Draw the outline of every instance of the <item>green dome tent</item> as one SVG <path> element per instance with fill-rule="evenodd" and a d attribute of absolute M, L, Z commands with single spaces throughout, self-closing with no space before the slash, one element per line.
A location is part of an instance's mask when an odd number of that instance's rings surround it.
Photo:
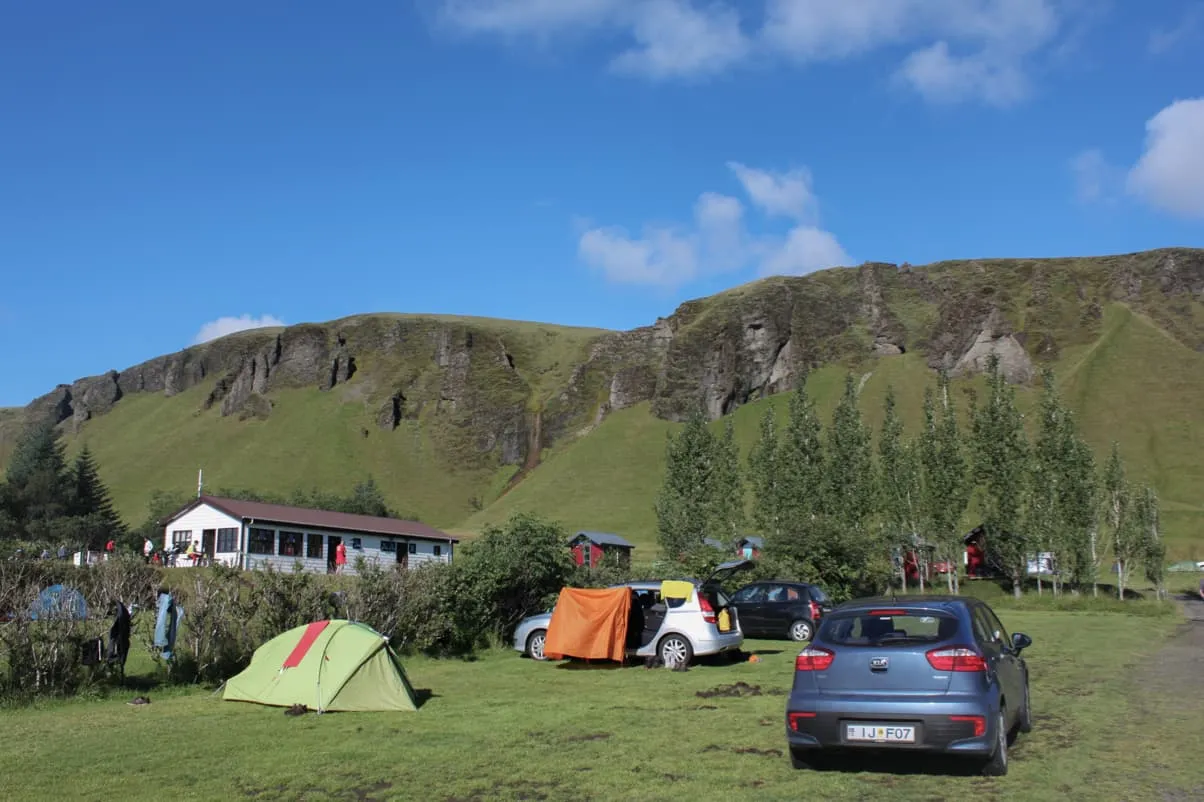
<path fill-rule="evenodd" d="M 222 699 L 288 707 L 300 704 L 320 711 L 393 711 L 416 710 L 415 695 L 398 658 L 384 637 L 366 625 L 345 620 L 325 620 L 294 628 L 261 645 L 255 652 L 248 667 L 227 681 Z"/>

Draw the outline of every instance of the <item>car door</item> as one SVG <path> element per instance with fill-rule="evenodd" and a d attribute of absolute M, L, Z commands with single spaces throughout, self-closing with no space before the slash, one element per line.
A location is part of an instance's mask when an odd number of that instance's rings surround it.
<path fill-rule="evenodd" d="M 765 630 L 764 617 L 764 612 L 766 592 L 766 586 L 759 583 L 754 583 L 741 588 L 731 597 L 736 608 L 741 628 L 745 635 L 754 636 L 761 635 Z"/>
<path fill-rule="evenodd" d="M 762 620 L 764 629 L 775 638 L 781 638 L 789 632 L 790 625 L 799 618 L 810 618 L 806 594 L 796 586 L 776 583 L 766 585 L 766 598 L 763 605 Z"/>
<path fill-rule="evenodd" d="M 998 683 L 1004 697 L 1008 700 L 1008 714 L 1014 719 L 1023 696 L 1023 682 L 1019 675 L 1019 667 L 1006 632 L 996 616 L 985 605 L 979 604 L 974 606 L 973 615 L 975 633 L 984 652 L 989 669 Z"/>
<path fill-rule="evenodd" d="M 1001 650 L 1000 665 L 1000 672 L 1006 685 L 1008 698 L 1015 701 L 1010 705 L 1012 714 L 1018 714 L 1025 693 L 1026 673 L 1023 659 L 1016 651 L 1011 637 L 998 617 L 985 603 L 982 607 L 984 617 Z"/>

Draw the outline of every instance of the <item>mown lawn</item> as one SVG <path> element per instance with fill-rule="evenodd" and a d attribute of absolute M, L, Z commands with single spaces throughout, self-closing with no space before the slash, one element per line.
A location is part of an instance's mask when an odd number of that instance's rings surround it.
<path fill-rule="evenodd" d="M 879 799 L 1083 799 L 1158 800 L 1203 787 L 1201 716 L 1169 715 L 1188 688 L 1136 693 L 1142 673 L 1169 636 L 1183 625 L 1175 618 L 1102 613 L 1003 612 L 1005 625 L 1030 634 L 1036 731 L 1018 741 L 1009 777 L 992 779 L 947 772 L 943 765 L 914 760 L 887 773 L 871 765 L 819 773 L 793 771 L 784 753 L 783 710 L 797 648 L 786 642 L 749 641 L 761 662 L 698 666 L 687 672 L 535 663 L 501 649 L 475 661 L 408 659 L 410 681 L 431 696 L 417 713 L 285 716 L 280 709 L 223 702 L 209 690 L 151 691 L 152 705 L 137 708 L 124 704 L 134 691 L 104 699 L 57 702 L 0 712 L 5 738 L 0 760 L 4 799 L 427 799 L 640 799 Z M 709 695 L 708 691 L 741 682 L 750 688 L 740 696 Z M 1200 694 L 1198 674 L 1189 693 Z"/>

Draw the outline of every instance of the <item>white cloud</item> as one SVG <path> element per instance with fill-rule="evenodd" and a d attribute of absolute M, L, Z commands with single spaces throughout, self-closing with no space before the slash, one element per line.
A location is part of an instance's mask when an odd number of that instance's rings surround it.
<path fill-rule="evenodd" d="M 1175 101 L 1147 121 L 1144 153 L 1127 175 L 1127 190 L 1155 207 L 1179 216 L 1204 219 L 1204 97 Z"/>
<path fill-rule="evenodd" d="M 646 230 L 641 238 L 633 239 L 621 227 L 595 228 L 582 235 L 579 244 L 579 255 L 583 261 L 601 270 L 613 281 L 624 283 L 676 286 L 696 278 L 698 271 L 698 254 L 690 238 L 668 228 L 653 227 Z"/>
<path fill-rule="evenodd" d="M 1154 55 L 1162 55 L 1172 50 L 1197 35 L 1200 31 L 1201 25 L 1204 21 L 1204 2 L 1198 2 L 1188 7 L 1181 18 L 1175 25 L 1165 28 L 1158 28 L 1150 32 L 1147 46 L 1150 53 Z"/>
<path fill-rule="evenodd" d="M 814 212 L 816 201 L 811 188 L 811 178 L 809 172 L 803 169 L 796 169 L 777 174 L 763 170 L 751 168 L 734 161 L 728 163 L 728 167 L 733 171 L 752 201 L 770 215 L 784 216 L 801 220 Z"/>
<path fill-rule="evenodd" d="M 717 5 L 700 10 L 693 7 L 688 0 L 649 0 L 635 16 L 632 28 L 633 35 L 639 46 L 620 55 L 612 63 L 612 67 L 619 72 L 643 74 L 653 78 L 666 78 L 689 75 L 706 75 L 720 72 L 743 59 L 748 51 L 748 43 L 741 30 L 739 17 L 733 9 Z"/>
<path fill-rule="evenodd" d="M 792 219 L 795 225 L 784 237 L 752 237 L 745 228 L 743 204 L 735 197 L 704 191 L 695 203 L 693 224 L 688 227 L 646 226 L 637 238 L 621 227 L 585 227 L 578 244 L 579 258 L 614 282 L 677 287 L 703 276 L 742 270 L 756 264 L 760 274 L 799 274 L 853 262 L 834 235 L 817 226 L 818 204 L 811 190 L 810 174 L 801 168 L 778 173 L 729 161 L 728 165 L 754 204 L 768 216 L 782 216 Z"/>
<path fill-rule="evenodd" d="M 1075 184 L 1077 198 L 1083 203 L 1093 203 L 1103 199 L 1109 194 L 1110 176 L 1114 171 L 1099 149 L 1088 149 L 1075 156 L 1070 162 L 1070 167 Z"/>
<path fill-rule="evenodd" d="M 769 251 L 760 268 L 761 275 L 800 275 L 827 268 L 852 265 L 852 260 L 833 234 L 812 226 L 798 226 L 790 231 L 783 243 Z"/>
<path fill-rule="evenodd" d="M 1008 59 L 996 60 L 984 52 L 958 56 L 951 53 L 947 42 L 941 41 L 926 48 L 912 52 L 896 72 L 895 79 L 909 85 L 931 103 L 956 103 L 978 98 L 991 105 L 1008 106 L 1023 100 L 1028 91 L 1028 80 L 1018 65 Z"/>
<path fill-rule="evenodd" d="M 933 101 L 977 100 L 994 105 L 1014 104 L 1028 93 L 1031 64 L 1042 51 L 1055 48 L 1070 19 L 1088 12 L 1083 0 L 764 0 L 764 4 L 737 0 L 442 0 L 444 21 L 461 30 L 507 36 L 564 37 L 571 33 L 603 32 L 628 39 L 631 46 L 611 61 L 612 69 L 659 79 L 714 74 L 753 58 L 783 58 L 798 64 L 846 60 L 887 48 L 910 48 L 895 72 L 896 81 Z"/>
<path fill-rule="evenodd" d="M 247 314 L 239 316 L 226 316 L 203 324 L 193 340 L 193 344 L 201 344 L 236 332 L 259 328 L 286 326 L 284 322 L 272 315 L 266 315 L 257 318 Z"/>

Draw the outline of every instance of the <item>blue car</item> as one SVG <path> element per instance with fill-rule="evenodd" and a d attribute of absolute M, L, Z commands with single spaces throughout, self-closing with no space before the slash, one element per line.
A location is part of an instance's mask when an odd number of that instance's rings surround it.
<path fill-rule="evenodd" d="M 1032 725 L 1028 668 L 1021 654 L 1033 641 L 1021 632 L 1010 636 L 990 606 L 976 599 L 960 597 L 921 596 L 856 600 L 838 606 L 824 618 L 813 641 L 797 657 L 793 685 L 786 707 L 787 739 L 794 768 L 808 768 L 824 753 L 896 750 L 961 756 L 979 761 L 984 775 L 1006 775 L 1009 744 L 1017 732 L 1030 732 Z"/>

